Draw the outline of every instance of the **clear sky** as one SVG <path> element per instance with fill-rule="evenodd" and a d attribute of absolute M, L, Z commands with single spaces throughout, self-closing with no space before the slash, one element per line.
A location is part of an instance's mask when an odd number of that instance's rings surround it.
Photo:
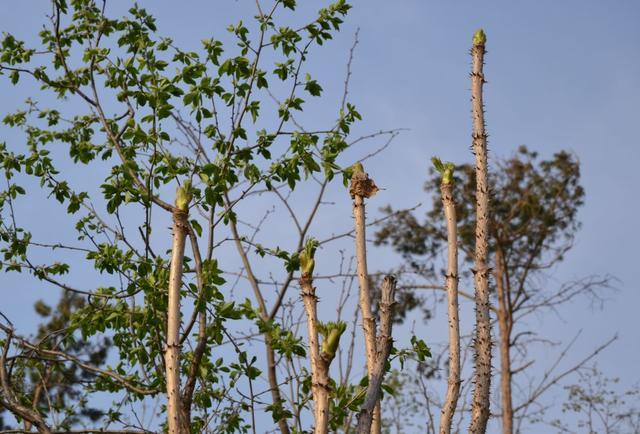
<path fill-rule="evenodd" d="M 565 340 L 583 328 L 582 338 L 576 347 L 577 357 L 617 332 L 621 338 L 598 359 L 604 371 L 628 384 L 639 382 L 640 330 L 638 270 L 640 239 L 638 228 L 640 172 L 640 2 L 634 0 L 454 1 L 356 1 L 339 36 L 313 58 L 312 69 L 326 91 L 327 102 L 334 108 L 342 95 L 345 64 L 355 31 L 360 29 L 349 96 L 364 117 L 358 131 L 364 133 L 389 128 L 406 128 L 390 148 L 366 165 L 384 190 L 370 207 L 370 215 L 377 215 L 374 208 L 390 203 L 396 208 L 430 202 L 421 190 L 432 154 L 456 162 L 470 162 L 469 50 L 472 33 L 482 26 L 488 35 L 485 92 L 490 152 L 496 156 L 507 156 L 523 143 L 546 158 L 563 149 L 574 151 L 581 161 L 586 203 L 579 216 L 583 224 L 574 248 L 552 276 L 556 283 L 591 274 L 612 274 L 618 278 L 617 289 L 601 310 L 592 310 L 587 303 L 576 303 L 560 311 L 560 316 L 533 324 L 549 337 Z M 187 48 L 212 35 L 223 37 L 225 25 L 253 16 L 254 1 L 138 1 L 158 18 L 160 31 Z M 46 2 L 30 0 L 0 2 L 0 30 L 26 39 L 37 33 L 47 11 Z M 25 325 L 36 320 L 30 316 L 32 292 L 12 292 L 19 281 L 15 276 L 0 275 L 0 303 Z M 3 114 L 16 108 L 26 95 L 38 93 L 37 87 L 14 90 L 6 79 L 0 80 L 0 110 Z M 388 250 L 376 250 L 372 252 L 373 270 L 400 260 Z M 18 140 L 21 136 L 0 125 L 0 141 Z M 318 223 L 318 232 L 330 232 L 335 222 L 329 217 Z M 324 2 L 305 2 L 302 12 L 319 9 Z M 129 3 L 119 0 L 109 6 L 118 9 Z M 307 115 L 325 114 L 321 107 Z M 349 227 L 348 218 L 341 226 Z"/>

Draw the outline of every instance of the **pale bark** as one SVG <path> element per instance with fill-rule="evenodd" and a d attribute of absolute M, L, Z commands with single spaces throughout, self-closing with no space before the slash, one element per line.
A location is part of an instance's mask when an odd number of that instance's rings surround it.
<path fill-rule="evenodd" d="M 363 196 L 355 196 L 353 204 L 353 210 L 355 222 L 355 233 L 356 249 L 357 271 L 359 286 L 359 302 L 362 313 L 367 362 L 367 367 L 372 367 L 374 363 L 376 350 L 375 345 L 376 324 L 372 313 L 366 251 L 365 206 Z"/>
<path fill-rule="evenodd" d="M 168 434 L 182 434 L 188 431 L 181 425 L 180 366 L 179 362 L 180 354 L 180 290 L 182 282 L 183 264 L 185 245 L 185 239 L 188 232 L 188 209 L 174 208 L 173 213 L 173 234 L 172 255 L 169 279 L 167 317 L 166 347 L 164 356 L 165 362 L 167 397 L 168 402 L 167 411 Z"/>
<path fill-rule="evenodd" d="M 302 297 L 307 318 L 307 329 L 309 342 L 311 370 L 312 376 L 312 394 L 314 402 L 314 417 L 315 421 L 314 434 L 325 434 L 328 432 L 329 414 L 329 392 L 330 388 L 328 371 L 329 365 L 329 361 L 325 360 L 320 350 L 317 326 L 317 299 L 311 276 L 304 273 L 300 280 L 300 284 L 302 289 Z"/>
<path fill-rule="evenodd" d="M 508 291 L 504 279 L 506 278 L 504 257 L 501 249 L 497 247 L 494 275 L 498 300 L 499 347 L 500 351 L 501 408 L 502 428 L 503 434 L 513 434 L 514 424 L 514 420 L 512 394 L 512 374 L 510 354 L 512 322 L 512 315 Z"/>
<path fill-rule="evenodd" d="M 460 339 L 458 293 L 458 262 L 457 239 L 457 223 L 454 198 L 452 192 L 452 183 L 443 184 L 441 186 L 442 200 L 447 226 L 448 258 L 447 262 L 446 285 L 448 301 L 449 347 L 449 368 L 447 393 L 441 414 L 439 434 L 449 434 L 460 393 L 461 382 L 460 377 Z"/>
<path fill-rule="evenodd" d="M 350 192 L 353 199 L 353 210 L 355 229 L 355 236 L 357 271 L 359 286 L 359 304 L 362 315 L 368 377 L 371 382 L 376 356 L 376 324 L 372 312 L 370 294 L 368 268 L 367 270 L 366 236 L 365 198 L 373 195 L 378 189 L 359 164 L 356 164 L 352 178 Z M 379 401 L 374 410 L 371 434 L 381 434 L 381 415 Z"/>
<path fill-rule="evenodd" d="M 472 93 L 473 136 L 473 149 L 476 160 L 476 203 L 475 264 L 474 275 L 476 314 L 475 355 L 475 385 L 472 401 L 472 417 L 469 432 L 473 434 L 485 434 L 490 411 L 491 357 L 491 344 L 490 305 L 488 283 L 489 270 L 488 266 L 489 196 L 487 153 L 487 135 L 485 131 L 485 126 L 483 100 L 483 89 L 484 79 L 483 68 L 485 49 L 485 39 L 483 31 L 478 31 L 474 37 L 474 43 L 471 51 L 472 57 L 471 89 Z"/>
<path fill-rule="evenodd" d="M 357 417 L 358 422 L 356 429 L 356 434 L 368 434 L 373 432 L 375 419 L 375 409 L 379 407 L 380 401 L 380 392 L 385 372 L 385 366 L 389 356 L 392 345 L 392 335 L 393 309 L 396 285 L 396 280 L 392 275 L 385 276 L 381 290 L 380 311 L 380 326 L 379 335 L 377 339 L 377 349 L 369 383 L 366 393 L 364 402 Z"/>

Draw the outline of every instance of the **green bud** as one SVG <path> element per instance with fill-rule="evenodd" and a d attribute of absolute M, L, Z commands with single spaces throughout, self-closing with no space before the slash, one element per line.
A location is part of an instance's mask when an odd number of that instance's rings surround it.
<path fill-rule="evenodd" d="M 314 257 L 316 249 L 319 244 L 317 240 L 311 238 L 307 240 L 307 241 L 303 250 L 299 255 L 301 271 L 303 275 L 311 276 L 313 273 L 315 262 Z"/>
<path fill-rule="evenodd" d="M 364 170 L 363 166 L 361 162 L 354 163 L 351 167 L 352 174 L 360 174 L 365 173 Z"/>
<path fill-rule="evenodd" d="M 191 187 L 191 182 L 188 180 L 183 183 L 184 184 L 176 189 L 176 195 L 175 206 L 182 211 L 188 211 L 189 204 L 192 198 Z"/>
<path fill-rule="evenodd" d="M 438 172 L 442 174 L 442 181 L 441 181 L 443 185 L 447 185 L 452 184 L 453 180 L 453 173 L 455 166 L 452 162 L 443 163 L 438 157 L 432 157 L 431 161 L 433 162 L 434 167 Z"/>
<path fill-rule="evenodd" d="M 342 335 L 346 329 L 346 323 L 341 321 L 336 323 L 332 322 L 329 322 L 323 325 L 319 325 L 318 329 L 324 338 L 322 343 L 321 350 L 330 360 L 334 358 Z"/>
<path fill-rule="evenodd" d="M 486 35 L 483 29 L 478 29 L 475 33 L 473 37 L 473 45 L 476 46 L 484 46 L 486 43 Z"/>

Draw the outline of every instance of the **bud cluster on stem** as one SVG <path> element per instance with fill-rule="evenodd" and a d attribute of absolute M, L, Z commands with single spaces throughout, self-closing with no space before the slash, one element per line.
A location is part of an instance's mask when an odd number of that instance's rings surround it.
<path fill-rule="evenodd" d="M 315 253 L 318 243 L 315 239 L 309 239 L 299 256 L 301 273 L 300 281 L 301 293 L 307 319 L 307 329 L 309 344 L 312 381 L 312 393 L 314 404 L 315 434 L 327 434 L 329 427 L 329 403 L 331 388 L 329 369 L 337 351 L 342 333 L 346 330 L 346 324 L 342 322 L 331 322 L 324 324 L 319 322 L 317 314 L 317 298 L 313 284 L 313 273 L 315 265 Z M 320 334 L 324 338 L 321 345 L 319 341 Z"/>

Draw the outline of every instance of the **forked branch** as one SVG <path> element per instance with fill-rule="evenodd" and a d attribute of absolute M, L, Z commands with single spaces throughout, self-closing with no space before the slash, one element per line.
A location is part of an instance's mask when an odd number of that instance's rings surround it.
<path fill-rule="evenodd" d="M 384 279 L 381 290 L 380 311 L 380 328 L 377 340 L 377 350 L 364 402 L 357 417 L 358 421 L 356 432 L 358 434 L 368 434 L 373 431 L 373 423 L 375 415 L 375 409 L 379 408 L 381 388 L 386 366 L 393 342 L 392 337 L 393 309 L 395 301 L 396 278 L 388 274 Z"/>

